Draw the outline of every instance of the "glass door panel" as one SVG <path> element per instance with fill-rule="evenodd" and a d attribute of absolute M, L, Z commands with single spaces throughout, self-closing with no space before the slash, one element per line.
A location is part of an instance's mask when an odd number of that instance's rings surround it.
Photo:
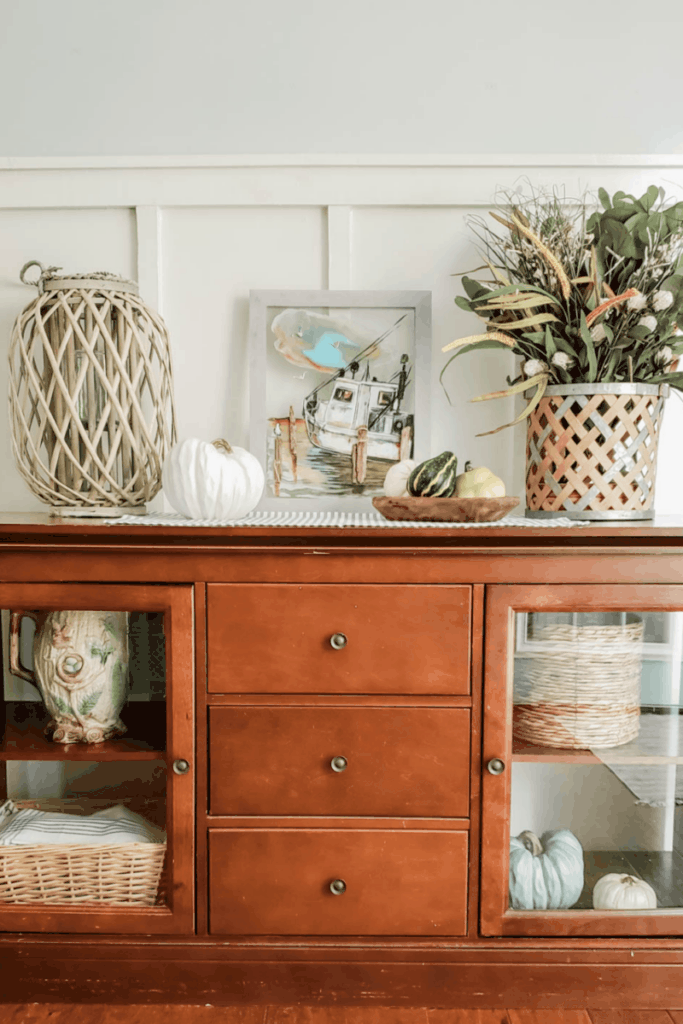
<path fill-rule="evenodd" d="M 482 865 L 489 887 L 483 889 L 483 918 L 487 934 L 618 934 L 683 932 L 683 609 L 683 597 L 673 588 L 650 588 L 662 607 L 639 606 L 635 597 L 649 588 L 634 587 L 633 600 L 614 607 L 616 595 L 627 596 L 625 586 L 597 596 L 592 587 L 494 588 L 491 628 L 507 623 L 505 660 L 487 668 L 487 708 L 496 690 L 504 700 L 485 733 L 484 850 L 495 833 L 498 855 Z M 514 591 L 524 595 L 516 609 Z M 490 871 L 495 861 L 499 880 Z"/>
<path fill-rule="evenodd" d="M 56 586 L 0 584 L 3 681 L 0 751 L 0 928 L 7 930 L 123 931 L 166 932 L 191 931 L 193 924 L 192 845 L 192 593 L 188 587 Z"/>

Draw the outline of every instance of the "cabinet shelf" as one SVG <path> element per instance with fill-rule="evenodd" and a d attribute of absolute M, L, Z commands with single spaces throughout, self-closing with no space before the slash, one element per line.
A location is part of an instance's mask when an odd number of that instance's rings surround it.
<path fill-rule="evenodd" d="M 513 737 L 512 750 L 512 761 L 578 764 L 599 764 L 604 763 L 590 749 L 576 749 L 538 746 Z"/>
<path fill-rule="evenodd" d="M 100 761 L 155 760 L 165 756 L 165 702 L 131 702 L 122 710 L 121 717 L 129 730 L 123 737 L 96 744 L 63 744 L 54 742 L 43 733 L 50 716 L 41 703 L 16 701 L 5 703 L 6 716 L 4 733 L 0 747 L 0 761 L 28 760 L 63 761 Z"/>

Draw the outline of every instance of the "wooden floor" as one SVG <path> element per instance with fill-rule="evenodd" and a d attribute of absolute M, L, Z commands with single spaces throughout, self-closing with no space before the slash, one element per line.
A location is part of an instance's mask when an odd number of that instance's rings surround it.
<path fill-rule="evenodd" d="M 546 1010 L 500 1009 L 476 1010 L 456 1009 L 353 1007 L 229 1007 L 162 1005 L 123 1005 L 117 1006 L 70 1004 L 0 1004 L 0 1024 L 122 1024 L 683 1024 L 683 1010 Z"/>

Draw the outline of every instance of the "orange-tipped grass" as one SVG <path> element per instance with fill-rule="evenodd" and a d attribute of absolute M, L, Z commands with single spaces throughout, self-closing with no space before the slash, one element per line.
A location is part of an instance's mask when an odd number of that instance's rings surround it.
<path fill-rule="evenodd" d="M 608 309 L 622 303 L 630 298 L 634 297 L 639 294 L 638 290 L 634 288 L 630 288 L 619 295 L 609 298 L 593 309 L 586 317 L 586 323 L 588 327 L 603 313 Z"/>

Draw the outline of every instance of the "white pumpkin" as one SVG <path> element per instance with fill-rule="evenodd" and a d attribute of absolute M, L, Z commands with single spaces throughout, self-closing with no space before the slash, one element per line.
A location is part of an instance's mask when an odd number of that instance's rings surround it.
<path fill-rule="evenodd" d="M 416 460 L 408 459 L 399 462 L 391 466 L 386 475 L 384 481 L 383 489 L 386 496 L 395 497 L 403 497 L 408 495 L 407 485 L 408 479 L 417 465 Z"/>
<path fill-rule="evenodd" d="M 655 891 L 646 881 L 628 874 L 613 873 L 604 876 L 598 880 L 593 889 L 593 907 L 597 910 L 634 910 L 655 909 L 658 905 Z"/>
<path fill-rule="evenodd" d="M 568 909 L 578 901 L 584 885 L 584 866 L 582 846 L 569 829 L 559 829 L 545 832 L 540 840 L 533 832 L 525 831 L 510 840 L 509 877 L 510 905 L 512 909 L 544 910 L 549 909 Z"/>
<path fill-rule="evenodd" d="M 163 466 L 162 479 L 165 494 L 175 510 L 188 518 L 221 520 L 242 518 L 255 508 L 262 496 L 265 481 L 263 469 L 256 457 L 243 448 L 233 448 L 225 441 L 220 439 L 210 443 L 192 437 L 180 443 L 172 449 Z"/>

